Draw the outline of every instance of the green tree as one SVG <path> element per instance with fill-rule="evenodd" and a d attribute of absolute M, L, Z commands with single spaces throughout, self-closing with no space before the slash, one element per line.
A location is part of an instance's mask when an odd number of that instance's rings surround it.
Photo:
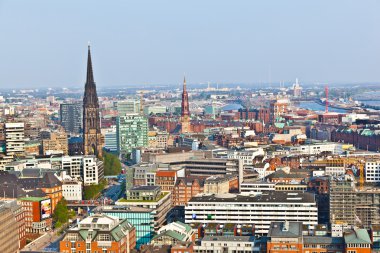
<path fill-rule="evenodd" d="M 103 155 L 104 171 L 104 175 L 116 175 L 120 174 L 122 167 L 120 161 L 116 155 L 106 152 L 105 151 Z"/>
<path fill-rule="evenodd" d="M 104 180 L 99 183 L 100 184 L 95 185 L 91 185 L 87 186 L 84 187 L 84 194 L 83 198 L 86 200 L 90 200 L 93 199 L 98 196 L 105 187 L 107 185 L 107 181 L 105 180 Z"/>
<path fill-rule="evenodd" d="M 74 216 L 75 216 L 75 212 L 69 211 L 67 206 L 67 202 L 63 197 L 57 204 L 54 211 L 53 215 L 53 219 L 56 223 L 56 227 L 58 227 L 67 222 L 68 222 L 68 220 Z"/>

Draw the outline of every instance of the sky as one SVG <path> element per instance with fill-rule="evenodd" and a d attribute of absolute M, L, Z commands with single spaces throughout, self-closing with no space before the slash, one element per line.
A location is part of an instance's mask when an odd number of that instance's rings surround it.
<path fill-rule="evenodd" d="M 94 74 L 98 87 L 161 84 L 179 84 L 185 72 L 188 83 L 272 83 L 295 80 L 298 76 L 301 83 L 341 83 L 380 82 L 380 1 L 376 0 L 260 0 L 193 0 L 189 1 L 167 0 L 114 0 L 110 1 L 84 0 L 0 0 L 0 87 L 82 87 L 85 81 L 87 45 L 91 41 Z"/>

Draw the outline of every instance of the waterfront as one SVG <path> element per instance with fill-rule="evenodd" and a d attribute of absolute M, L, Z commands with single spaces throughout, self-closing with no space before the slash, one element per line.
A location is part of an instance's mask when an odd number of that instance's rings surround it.
<path fill-rule="evenodd" d="M 299 103 L 299 107 L 301 108 L 310 110 L 315 111 L 325 111 L 325 106 L 317 103 L 313 101 L 302 101 Z M 348 111 L 344 109 L 342 109 L 330 107 L 329 108 L 329 112 L 345 113 Z"/>

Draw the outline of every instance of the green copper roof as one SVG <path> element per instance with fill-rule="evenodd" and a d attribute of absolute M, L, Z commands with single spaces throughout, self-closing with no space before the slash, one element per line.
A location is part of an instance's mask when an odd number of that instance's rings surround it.
<path fill-rule="evenodd" d="M 37 201 L 41 201 L 46 199 L 48 198 L 40 197 L 22 197 L 24 198 L 20 198 L 19 200 L 28 201 L 32 201 L 36 202 Z"/>
<path fill-rule="evenodd" d="M 185 227 L 186 232 L 189 232 L 191 230 L 191 226 L 182 222 L 178 221 L 176 221 L 176 223 L 181 225 L 181 226 Z"/>
<path fill-rule="evenodd" d="M 167 236 L 175 239 L 179 241 L 182 241 L 185 237 L 186 236 L 175 231 L 167 230 L 169 231 L 166 231 L 158 235 L 154 236 L 152 240 L 153 240 L 160 237 L 165 236 Z"/>
<path fill-rule="evenodd" d="M 368 230 L 362 229 L 358 229 L 353 232 L 346 235 L 344 237 L 346 243 L 353 243 L 360 244 L 358 243 L 365 244 L 370 244 L 371 242 L 371 240 L 367 231 Z"/>

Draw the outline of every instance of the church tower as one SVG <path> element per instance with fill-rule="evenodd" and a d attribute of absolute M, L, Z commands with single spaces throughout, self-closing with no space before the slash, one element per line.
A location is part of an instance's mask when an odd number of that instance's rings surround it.
<path fill-rule="evenodd" d="M 92 62 L 91 57 L 90 46 L 88 46 L 87 76 L 86 80 L 85 89 L 83 100 L 83 145 L 84 155 L 94 155 L 98 157 L 98 158 L 102 157 L 102 139 L 100 126 L 99 103 L 96 88 L 96 86 L 93 75 Z"/>
<path fill-rule="evenodd" d="M 190 114 L 189 107 L 188 94 L 186 88 L 186 80 L 184 76 L 183 87 L 182 99 L 181 108 L 182 109 L 181 116 L 181 131 L 182 133 L 186 133 L 191 132 L 190 121 Z"/>

